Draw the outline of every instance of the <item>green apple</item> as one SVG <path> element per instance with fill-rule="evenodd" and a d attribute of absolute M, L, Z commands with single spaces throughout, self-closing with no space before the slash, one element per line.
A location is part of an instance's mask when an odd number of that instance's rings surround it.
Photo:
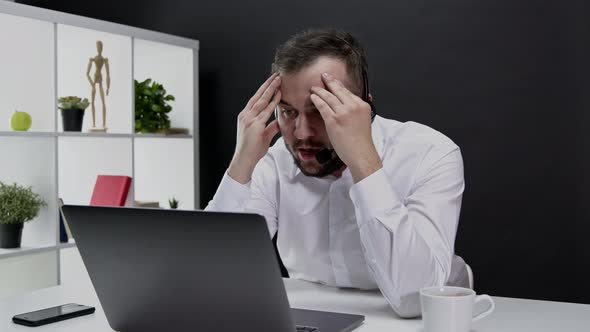
<path fill-rule="evenodd" d="M 12 130 L 19 131 L 26 131 L 31 128 L 32 123 L 32 119 L 30 115 L 28 113 L 24 112 L 15 111 L 11 117 L 10 121 L 10 125 L 12 129 Z"/>

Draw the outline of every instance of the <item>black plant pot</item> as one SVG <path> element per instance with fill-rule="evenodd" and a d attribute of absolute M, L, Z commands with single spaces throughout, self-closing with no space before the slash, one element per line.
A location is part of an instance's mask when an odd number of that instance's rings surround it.
<path fill-rule="evenodd" d="M 23 227 L 23 223 L 11 224 L 0 224 L 0 248 L 19 248 L 21 245 L 22 233 Z"/>
<path fill-rule="evenodd" d="M 85 109 L 66 109 L 68 110 L 61 109 L 63 129 L 65 131 L 76 131 L 81 132 L 82 128 L 84 113 Z"/>

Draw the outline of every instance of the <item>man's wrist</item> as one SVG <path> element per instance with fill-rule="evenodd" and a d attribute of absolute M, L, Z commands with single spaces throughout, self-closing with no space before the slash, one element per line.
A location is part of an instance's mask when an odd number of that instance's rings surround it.
<path fill-rule="evenodd" d="M 376 151 L 367 155 L 359 156 L 358 160 L 354 164 L 348 165 L 353 179 L 354 183 L 357 183 L 361 181 L 365 178 L 369 176 L 383 167 L 382 161 Z"/>
<path fill-rule="evenodd" d="M 254 167 L 249 167 L 244 164 L 237 161 L 232 160 L 228 169 L 227 174 L 234 180 L 244 185 L 250 182 Z"/>

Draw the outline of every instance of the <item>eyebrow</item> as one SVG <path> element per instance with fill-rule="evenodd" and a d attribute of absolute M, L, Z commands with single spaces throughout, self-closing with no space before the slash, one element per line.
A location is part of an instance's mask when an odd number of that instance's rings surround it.
<path fill-rule="evenodd" d="M 287 102 L 281 99 L 279 102 L 279 104 L 282 104 L 288 107 L 292 108 L 296 110 L 294 107 Z M 318 108 L 312 103 L 311 103 L 308 105 L 308 109 L 315 110 Z"/>

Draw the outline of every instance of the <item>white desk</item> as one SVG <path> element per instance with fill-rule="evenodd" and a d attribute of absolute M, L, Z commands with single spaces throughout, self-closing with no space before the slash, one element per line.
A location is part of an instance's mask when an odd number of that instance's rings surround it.
<path fill-rule="evenodd" d="M 75 286 L 57 286 L 33 292 L 22 296 L 8 298 L 0 301 L 0 332 L 16 331 L 41 332 L 52 331 L 69 332 L 67 331 L 86 332 L 111 331 L 94 291 L 87 281 Z M 291 305 L 295 307 L 331 311 L 337 311 L 362 314 L 366 316 L 365 323 L 355 331 L 362 332 L 374 331 L 409 332 L 421 331 L 421 319 L 403 319 L 397 318 L 379 292 L 370 292 L 336 289 L 301 281 L 284 279 Z M 590 327 L 590 305 L 586 305 L 495 297 L 496 311 L 490 316 L 473 325 L 473 332 L 497 331 L 542 332 L 588 331 Z M 51 324 L 32 329 L 27 327 L 14 324 L 10 321 L 13 315 L 71 302 L 75 302 L 96 307 L 96 313 L 91 315 Z"/>

